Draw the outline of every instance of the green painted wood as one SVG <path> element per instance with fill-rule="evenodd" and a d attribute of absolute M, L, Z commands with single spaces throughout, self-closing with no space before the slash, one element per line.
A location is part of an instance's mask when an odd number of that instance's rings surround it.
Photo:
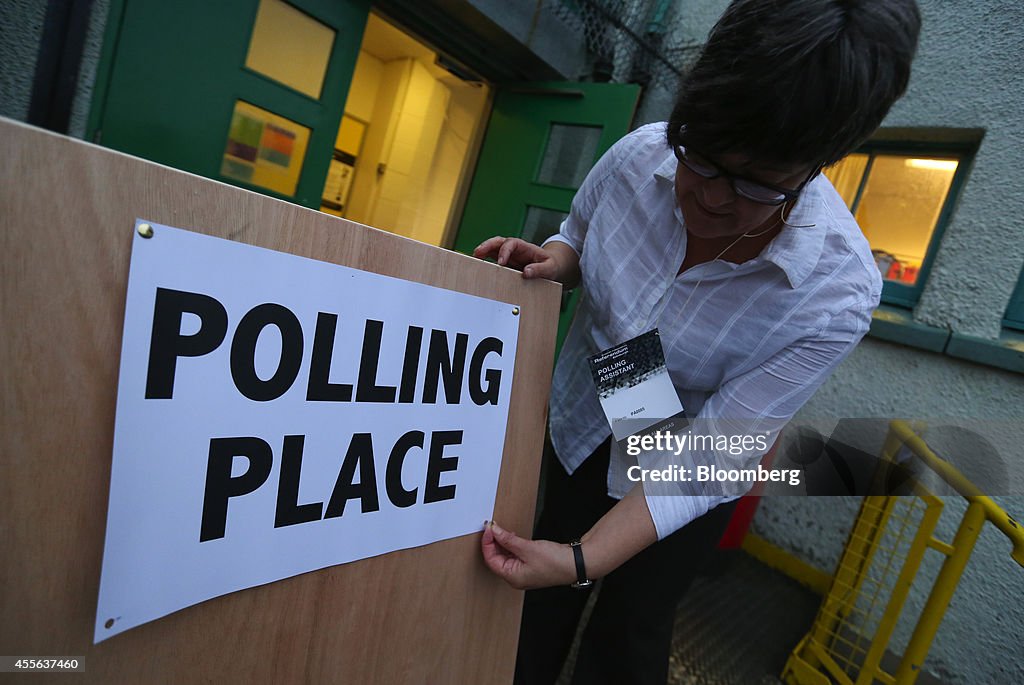
<path fill-rule="evenodd" d="M 886 341 L 939 353 L 945 352 L 951 333 L 948 329 L 938 328 L 915 322 L 909 310 L 888 306 L 883 304 L 873 314 L 869 332 L 870 336 Z"/>
<path fill-rule="evenodd" d="M 564 188 L 536 181 L 552 123 L 601 127 L 601 133 L 592 165 L 616 141 L 628 132 L 640 93 L 640 87 L 632 84 L 541 82 L 502 87 L 498 90 L 454 248 L 467 254 L 487 238 L 497 235 L 521 236 L 528 205 L 568 213 L 576 188 Z M 573 294 L 566 299 L 559 325 L 559 349 L 574 311 L 577 295 Z"/>
<path fill-rule="evenodd" d="M 940 354 L 1018 373 L 1024 373 L 1024 335 L 1015 331 L 1004 330 L 998 339 L 984 339 L 914 322 L 910 310 L 883 305 L 873 313 L 869 334 L 873 338 Z"/>
<path fill-rule="evenodd" d="M 293 5 L 337 31 L 320 99 L 315 100 L 244 67 L 259 0 L 176 0 L 122 0 L 112 6 L 111 18 L 116 19 L 106 33 L 99 91 L 90 118 L 90 136 L 103 145 L 167 165 L 279 197 L 276 193 L 219 176 L 220 166 L 235 101 L 241 99 L 312 129 L 295 196 L 283 198 L 318 209 L 336 134 L 369 11 L 370 0 L 289 0 Z"/>
<path fill-rule="evenodd" d="M 1024 331 L 1024 271 L 1022 271 L 1005 313 L 1003 323 L 1008 328 Z"/>
<path fill-rule="evenodd" d="M 990 340 L 954 333 L 951 337 L 946 353 L 951 356 L 1018 373 L 1024 373 L 1024 335 L 1010 331 L 1004 331 L 998 340 Z"/>

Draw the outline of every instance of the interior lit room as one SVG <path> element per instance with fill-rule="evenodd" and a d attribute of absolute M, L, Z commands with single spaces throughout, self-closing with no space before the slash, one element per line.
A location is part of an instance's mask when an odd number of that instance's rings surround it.
<path fill-rule="evenodd" d="M 490 89 L 482 82 L 448 62 L 430 48 L 375 14 L 370 15 L 346 103 L 322 200 L 321 210 L 431 244 L 448 246 L 452 238 L 451 219 L 472 164 L 483 121 L 489 105 Z"/>
<path fill-rule="evenodd" d="M 909 155 L 873 153 L 869 154 L 855 153 L 825 171 L 854 214 L 871 247 L 880 271 L 887 280 L 914 286 L 959 164 L 957 159 L 923 158 Z"/>

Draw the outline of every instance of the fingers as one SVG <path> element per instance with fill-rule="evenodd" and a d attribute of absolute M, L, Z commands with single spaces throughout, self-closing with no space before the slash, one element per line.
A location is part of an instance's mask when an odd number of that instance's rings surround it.
<path fill-rule="evenodd" d="M 500 236 L 496 236 L 485 241 L 475 248 L 473 252 L 473 256 L 482 259 L 494 256 L 499 248 L 506 240 L 506 238 Z"/>
<path fill-rule="evenodd" d="M 485 525 L 483 541 L 497 545 L 503 553 L 512 556 L 519 556 L 528 541 L 516 535 L 515 533 L 502 529 L 497 523 L 490 521 Z"/>
<path fill-rule="evenodd" d="M 526 265 L 547 258 L 547 253 L 537 246 L 518 238 L 494 237 L 482 243 L 473 251 L 474 257 L 483 258 L 493 257 L 499 265 L 515 268 L 521 268 Z"/>
<path fill-rule="evenodd" d="M 486 523 L 481 541 L 482 548 L 485 560 L 489 559 L 496 562 L 506 562 L 510 560 L 517 560 L 521 558 L 520 554 L 527 541 L 510 532 L 503 529 L 491 520 Z"/>
<path fill-rule="evenodd" d="M 486 524 L 481 540 L 481 548 L 483 557 L 486 564 L 492 571 L 500 576 L 508 555 L 497 544 L 490 526 Z"/>
<path fill-rule="evenodd" d="M 545 540 L 533 540 L 522 538 L 492 522 L 486 522 L 481 539 L 481 548 L 485 563 L 492 572 L 514 588 L 522 590 L 570 583 L 575 577 L 575 564 L 568 546 Z"/>
<path fill-rule="evenodd" d="M 520 245 L 523 241 L 516 239 L 508 239 L 503 242 L 498 251 L 496 262 L 503 266 L 509 263 L 510 260 L 516 252 Z"/>
<path fill-rule="evenodd" d="M 481 538 L 481 548 L 485 563 L 491 572 L 501 578 L 515 589 L 525 589 L 521 577 L 524 569 L 522 560 L 501 545 L 493 528 L 493 524 L 488 521 Z"/>
<path fill-rule="evenodd" d="M 523 270 L 523 276 L 528 279 L 541 278 L 551 280 L 557 280 L 557 265 L 554 260 L 549 258 L 543 261 L 527 265 Z"/>
<path fill-rule="evenodd" d="M 525 279 L 542 278 L 552 280 L 559 280 L 558 273 L 559 266 L 557 261 L 543 248 L 518 238 L 493 237 L 480 244 L 473 252 L 474 256 L 481 259 L 493 257 L 498 265 L 522 270 Z"/>

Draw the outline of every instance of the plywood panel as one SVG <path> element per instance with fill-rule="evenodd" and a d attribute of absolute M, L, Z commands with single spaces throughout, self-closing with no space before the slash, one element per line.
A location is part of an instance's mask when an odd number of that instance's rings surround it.
<path fill-rule="evenodd" d="M 522 532 L 532 525 L 560 291 L 555 283 L 523 281 L 518 273 L 300 207 L 5 120 L 0 121 L 0 241 L 3 267 L 0 276 L 0 364 L 3 370 L 0 477 L 0 654 L 85 656 L 87 682 L 170 682 L 504 683 L 511 681 L 522 596 L 485 570 L 476 534 L 307 574 L 212 600 L 114 637 L 97 646 L 91 644 L 106 517 L 120 343 L 133 224 L 137 217 L 251 244 L 517 304 L 522 307 L 519 343 L 495 517 Z M 67 676 L 36 676 L 62 682 Z"/>

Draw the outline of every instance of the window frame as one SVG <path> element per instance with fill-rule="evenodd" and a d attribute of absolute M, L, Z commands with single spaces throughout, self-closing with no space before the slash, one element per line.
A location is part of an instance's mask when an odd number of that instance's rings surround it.
<path fill-rule="evenodd" d="M 1022 269 L 1006 309 L 1002 321 L 1003 328 L 1020 331 L 1024 331 L 1024 269 Z"/>
<path fill-rule="evenodd" d="M 977 143 L 963 142 L 940 142 L 897 140 L 869 140 L 853 152 L 869 156 L 850 209 L 851 214 L 855 216 L 877 155 L 899 155 L 956 160 L 958 165 L 938 216 L 931 238 L 927 247 L 914 286 L 883 279 L 882 303 L 913 309 L 917 303 L 928 279 L 930 271 L 946 228 L 949 224 L 964 186 L 978 147 Z"/>

